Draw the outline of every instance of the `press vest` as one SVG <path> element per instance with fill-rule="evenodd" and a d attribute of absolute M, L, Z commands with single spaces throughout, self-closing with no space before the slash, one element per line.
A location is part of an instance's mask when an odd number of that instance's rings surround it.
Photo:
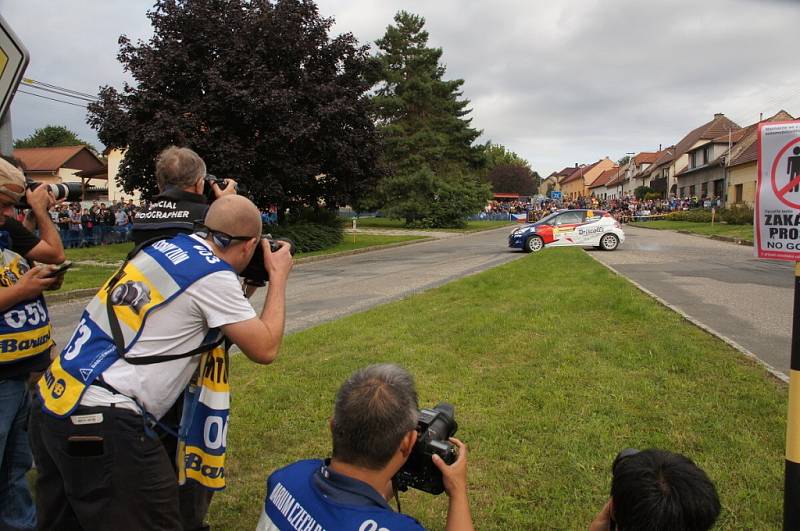
<path fill-rule="evenodd" d="M 410 517 L 382 507 L 348 505 L 334 502 L 324 497 L 313 485 L 312 477 L 324 464 L 322 460 L 303 460 L 272 473 L 267 482 L 267 494 L 257 531 L 295 531 L 299 529 L 314 531 L 338 531 L 342 530 L 363 531 L 395 531 L 424 529 L 417 521 Z"/>
<path fill-rule="evenodd" d="M 31 359 L 52 347 L 54 342 L 51 336 L 51 327 L 47 308 L 43 295 L 20 302 L 0 313 L 0 367 Z M 20 255 L 0 245 L 0 286 L 9 287 L 17 283 L 22 276 L 30 269 L 28 262 Z"/>
<path fill-rule="evenodd" d="M 202 222 L 209 207 L 204 196 L 184 191 L 170 186 L 162 193 L 154 197 L 149 206 L 138 211 L 133 218 L 133 234 L 134 240 L 137 244 L 156 236 L 163 237 L 171 237 L 178 233 L 192 233 L 195 222 Z"/>

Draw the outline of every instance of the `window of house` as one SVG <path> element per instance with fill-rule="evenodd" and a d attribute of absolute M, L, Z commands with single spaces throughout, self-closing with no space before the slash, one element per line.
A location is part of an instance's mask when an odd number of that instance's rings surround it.
<path fill-rule="evenodd" d="M 703 196 L 707 196 L 708 194 L 708 184 L 707 182 L 703 182 L 701 185 L 701 195 Z"/>
<path fill-rule="evenodd" d="M 735 196 L 734 203 L 737 204 L 741 204 L 743 201 L 743 184 L 739 184 L 735 185 Z"/>
<path fill-rule="evenodd" d="M 711 150 L 711 146 L 710 145 L 705 147 L 702 151 L 702 164 L 708 164 L 710 157 Z"/>
<path fill-rule="evenodd" d="M 685 193 L 686 189 L 685 187 L 681 187 L 680 190 L 680 197 L 685 197 Z"/>
<path fill-rule="evenodd" d="M 690 167 L 694 169 L 697 165 L 697 152 L 691 152 L 690 155 Z"/>
<path fill-rule="evenodd" d="M 696 187 L 695 185 L 691 185 L 689 188 L 689 195 L 690 197 L 694 197 L 696 194 Z"/>

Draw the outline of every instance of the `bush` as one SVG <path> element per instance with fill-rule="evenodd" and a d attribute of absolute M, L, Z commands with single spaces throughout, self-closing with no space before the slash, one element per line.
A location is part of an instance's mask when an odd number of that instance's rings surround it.
<path fill-rule="evenodd" d="M 711 211 L 709 210 L 695 209 L 693 210 L 672 212 L 665 218 L 674 221 L 684 221 L 706 223 L 710 223 L 712 218 Z"/>
<path fill-rule="evenodd" d="M 721 212 L 722 219 L 729 224 L 734 225 L 745 225 L 749 224 L 752 225 L 754 220 L 754 210 L 750 207 L 746 205 L 733 205 L 730 209 L 726 209 Z"/>
<path fill-rule="evenodd" d="M 330 224 L 306 221 L 305 220 L 294 223 L 278 225 L 271 227 L 271 235 L 276 238 L 281 237 L 290 238 L 296 245 L 297 251 L 302 252 L 309 252 L 321 250 L 341 243 L 343 239 L 343 228 L 340 223 Z"/>
<path fill-rule="evenodd" d="M 644 199 L 647 195 L 656 191 L 651 188 L 647 186 L 638 186 L 634 191 L 634 196 L 640 201 Z"/>

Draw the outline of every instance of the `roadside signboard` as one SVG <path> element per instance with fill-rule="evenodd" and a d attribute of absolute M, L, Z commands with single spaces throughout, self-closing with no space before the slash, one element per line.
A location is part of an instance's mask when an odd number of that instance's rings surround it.
<path fill-rule="evenodd" d="M 15 92 L 21 80 L 29 61 L 29 55 L 26 49 L 5 20 L 0 15 L 0 120 L 5 115 Z"/>
<path fill-rule="evenodd" d="M 550 194 L 551 199 L 556 200 L 560 200 L 562 196 L 562 193 L 559 191 L 551 191 Z"/>
<path fill-rule="evenodd" d="M 757 256 L 764 259 L 800 261 L 800 121 L 759 123 L 758 148 L 758 177 L 756 197 L 755 232 L 757 247 Z"/>

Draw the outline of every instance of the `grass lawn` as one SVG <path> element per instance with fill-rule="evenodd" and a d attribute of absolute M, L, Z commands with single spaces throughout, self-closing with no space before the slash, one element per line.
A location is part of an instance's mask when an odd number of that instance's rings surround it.
<path fill-rule="evenodd" d="M 413 229 L 416 230 L 425 230 L 449 232 L 476 232 L 484 230 L 488 230 L 505 226 L 513 225 L 516 222 L 510 221 L 467 221 L 466 227 L 462 228 L 428 229 Z M 401 219 L 383 218 L 378 218 L 372 217 L 370 218 L 359 218 L 357 225 L 360 228 L 406 229 L 405 221 Z M 352 219 L 342 220 L 346 227 L 352 227 Z"/>
<path fill-rule="evenodd" d="M 664 230 L 681 230 L 709 236 L 714 235 L 737 238 L 745 240 L 753 241 L 754 237 L 753 229 L 753 225 L 729 225 L 725 223 L 699 223 L 697 222 L 660 220 L 656 221 L 629 223 L 633 226 Z"/>
<path fill-rule="evenodd" d="M 210 512 L 213 527 L 235 530 L 253 530 L 262 506 L 267 473 L 296 459 L 329 456 L 328 422 L 336 389 L 353 370 L 371 363 L 389 361 L 406 366 L 416 377 L 421 407 L 447 400 L 455 405 L 460 437 L 469 447 L 471 503 L 478 530 L 584 529 L 604 503 L 609 490 L 611 461 L 620 449 L 658 447 L 690 455 L 716 482 L 724 509 L 717 529 L 780 529 L 781 520 L 787 387 L 720 341 L 692 326 L 602 267 L 579 249 L 559 249 L 536 254 L 396 303 L 390 304 L 288 336 L 274 365 L 261 368 L 236 355 L 231 370 L 233 404 L 226 475 L 229 489 L 216 495 Z M 401 495 L 404 510 L 432 529 L 444 529 L 446 497 L 411 491 Z"/>
<path fill-rule="evenodd" d="M 128 252 L 133 249 L 133 242 L 112 244 L 89 247 L 64 249 L 68 260 L 74 261 L 92 261 L 112 264 L 116 264 L 122 261 Z"/>
<path fill-rule="evenodd" d="M 55 292 L 45 292 L 45 297 L 49 293 L 56 293 L 87 288 L 99 288 L 105 280 L 106 280 L 116 271 L 116 267 L 110 266 L 100 266 L 79 264 L 75 264 L 65 273 L 64 282 L 60 290 Z"/>
<path fill-rule="evenodd" d="M 403 242 L 424 239 L 420 236 L 391 236 L 363 234 L 356 234 L 354 239 L 353 234 L 345 234 L 342 243 L 332 247 L 318 251 L 303 253 L 298 253 L 294 256 L 297 258 L 330 254 L 369 247 L 375 247 Z"/>

